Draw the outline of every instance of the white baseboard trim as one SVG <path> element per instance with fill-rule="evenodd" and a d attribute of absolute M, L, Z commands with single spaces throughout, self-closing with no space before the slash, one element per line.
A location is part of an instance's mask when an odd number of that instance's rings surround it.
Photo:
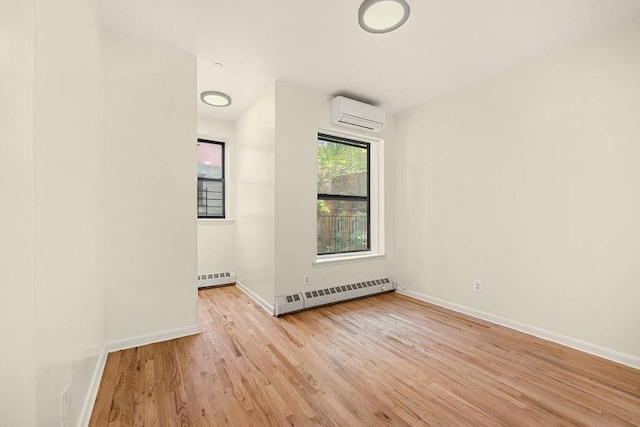
<path fill-rule="evenodd" d="M 103 346 L 101 351 L 93 374 L 91 380 L 87 394 L 85 398 L 78 423 L 78 427 L 87 427 L 89 424 L 95 402 L 106 363 L 107 355 L 107 351 L 106 346 Z"/>
<path fill-rule="evenodd" d="M 110 341 L 105 344 L 108 353 L 117 351 L 169 340 L 197 334 L 201 332 L 199 325 L 195 324 L 190 326 L 160 331 L 148 334 L 117 340 Z"/>
<path fill-rule="evenodd" d="M 270 315 L 274 315 L 274 307 L 263 299 L 250 289 L 241 282 L 236 280 L 236 286 L 268 312 Z"/>
<path fill-rule="evenodd" d="M 197 334 L 201 332 L 199 325 L 196 324 L 191 326 L 156 332 L 154 333 L 118 340 L 109 341 L 103 346 L 91 380 L 88 392 L 83 405 L 78 423 L 78 427 L 88 427 L 95 402 L 106 363 L 108 353 L 140 346 Z"/>
<path fill-rule="evenodd" d="M 636 369 L 640 369 L 640 357 L 624 353 L 553 332 L 523 323 L 444 300 L 409 290 L 397 289 L 395 292 L 423 301 L 480 319 L 512 329 L 550 341 L 587 353 L 613 361 Z"/>

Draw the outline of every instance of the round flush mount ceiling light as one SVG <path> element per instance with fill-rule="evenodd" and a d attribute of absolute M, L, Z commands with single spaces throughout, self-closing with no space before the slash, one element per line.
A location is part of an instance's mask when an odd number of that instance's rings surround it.
<path fill-rule="evenodd" d="M 231 97 L 225 93 L 214 91 L 206 91 L 202 92 L 200 97 L 202 101 L 206 104 L 217 107 L 226 107 L 231 105 Z"/>
<path fill-rule="evenodd" d="M 386 33 L 395 30 L 404 24 L 409 17 L 410 12 L 410 8 L 405 0 L 365 0 L 360 6 L 358 14 L 358 20 L 361 27 L 366 31 L 372 33 Z"/>

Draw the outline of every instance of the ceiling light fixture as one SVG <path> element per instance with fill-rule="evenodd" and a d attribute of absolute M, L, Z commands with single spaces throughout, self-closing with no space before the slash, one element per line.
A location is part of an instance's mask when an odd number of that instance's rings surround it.
<path fill-rule="evenodd" d="M 202 102 L 209 105 L 217 107 L 226 107 L 231 105 L 231 97 L 225 93 L 214 91 L 206 91 L 202 92 L 200 97 Z"/>
<path fill-rule="evenodd" d="M 366 31 L 372 33 L 386 33 L 395 30 L 404 24 L 409 17 L 410 12 L 410 8 L 405 0 L 364 0 L 359 9 L 358 16 L 358 20 L 361 27 Z"/>

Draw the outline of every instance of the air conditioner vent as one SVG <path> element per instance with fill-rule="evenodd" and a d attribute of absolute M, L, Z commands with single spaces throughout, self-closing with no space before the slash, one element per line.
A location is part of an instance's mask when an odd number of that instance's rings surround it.
<path fill-rule="evenodd" d="M 335 125 L 348 127 L 366 131 L 379 132 L 385 127 L 386 121 L 386 115 L 385 111 L 377 107 L 341 96 L 331 99 L 331 123 Z"/>

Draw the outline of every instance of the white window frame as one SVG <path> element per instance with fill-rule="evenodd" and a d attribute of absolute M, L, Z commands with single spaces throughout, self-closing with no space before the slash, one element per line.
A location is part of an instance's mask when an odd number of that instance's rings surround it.
<path fill-rule="evenodd" d="M 234 223 L 234 216 L 235 212 L 234 205 L 233 182 L 233 167 L 232 163 L 233 155 L 233 146 L 229 138 L 206 133 L 197 133 L 197 139 L 204 139 L 224 143 L 225 181 L 224 179 L 225 209 L 225 218 L 207 217 L 197 217 L 197 211 L 196 213 L 196 217 L 198 224 L 217 224 Z"/>
<path fill-rule="evenodd" d="M 360 142 L 368 143 L 370 146 L 370 163 L 369 167 L 370 185 L 370 192 L 369 196 L 370 204 L 370 251 L 336 254 L 316 255 L 316 260 L 313 265 L 319 266 L 323 264 L 327 264 L 371 259 L 372 258 L 385 256 L 385 237 L 384 168 L 384 139 L 374 138 L 358 134 L 343 132 L 320 128 L 316 134 L 324 134 L 349 139 Z M 317 154 L 316 156 L 316 177 L 317 175 Z M 316 229 L 316 239 L 317 237 L 317 227 Z"/>

